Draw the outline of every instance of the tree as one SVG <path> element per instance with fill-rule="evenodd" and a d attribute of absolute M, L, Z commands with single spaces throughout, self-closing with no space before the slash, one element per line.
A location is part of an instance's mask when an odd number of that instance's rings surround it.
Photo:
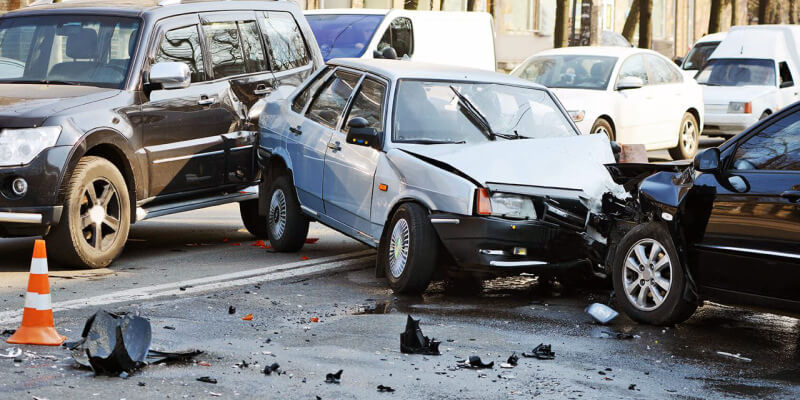
<path fill-rule="evenodd" d="M 652 18 L 653 0 L 637 0 L 639 3 L 639 12 L 640 16 L 639 21 L 639 40 L 638 47 L 643 48 L 650 48 L 652 43 Z"/>
<path fill-rule="evenodd" d="M 758 5 L 758 24 L 768 24 L 768 14 L 770 10 L 771 6 L 771 0 L 759 0 Z"/>
<path fill-rule="evenodd" d="M 634 0 L 632 4 L 631 8 L 625 22 L 623 29 L 622 34 L 629 42 L 633 43 L 633 37 L 635 33 L 636 29 L 636 25 L 639 19 L 639 0 Z"/>
<path fill-rule="evenodd" d="M 554 30 L 554 47 L 558 48 L 567 46 L 567 42 L 569 19 L 569 0 L 556 0 L 556 20 Z"/>
<path fill-rule="evenodd" d="M 739 1 L 741 0 L 731 0 L 731 26 L 738 25 L 739 5 Z"/>
<path fill-rule="evenodd" d="M 710 12 L 709 23 L 707 32 L 709 34 L 718 32 L 721 30 L 722 8 L 722 0 L 711 0 Z"/>
<path fill-rule="evenodd" d="M 788 1 L 789 9 L 789 24 L 797 24 L 798 20 L 797 19 L 797 13 L 796 0 L 790 0 Z"/>

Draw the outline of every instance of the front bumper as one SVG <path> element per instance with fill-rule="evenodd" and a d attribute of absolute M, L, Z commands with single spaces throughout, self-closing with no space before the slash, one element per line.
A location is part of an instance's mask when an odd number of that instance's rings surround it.
<path fill-rule="evenodd" d="M 752 114 L 740 114 L 718 113 L 712 113 L 706 112 L 703 130 L 703 134 L 708 135 L 733 136 L 743 131 L 758 121 L 757 117 Z"/>
<path fill-rule="evenodd" d="M 0 237 L 45 236 L 48 232 L 50 227 L 57 224 L 60 220 L 63 208 L 62 206 L 53 206 L 49 207 L 26 207 L 12 208 L 0 207 Z"/>
<path fill-rule="evenodd" d="M 538 220 L 530 221 L 516 221 L 493 217 L 466 216 L 450 214 L 431 214 L 430 220 L 444 246 L 461 269 L 479 271 L 501 271 L 514 272 L 551 270 L 560 271 L 574 267 L 591 258 L 591 247 L 581 233 L 561 228 L 557 224 Z"/>

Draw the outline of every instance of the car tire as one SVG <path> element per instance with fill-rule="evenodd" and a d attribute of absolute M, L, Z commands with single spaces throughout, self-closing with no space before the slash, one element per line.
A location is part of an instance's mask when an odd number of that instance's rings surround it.
<path fill-rule="evenodd" d="M 395 293 L 412 294 L 424 292 L 430 283 L 436 266 L 438 247 L 438 238 L 428 218 L 428 214 L 424 208 L 414 203 L 405 203 L 399 207 L 393 216 L 383 239 L 379 244 L 378 255 L 379 267 L 383 269 L 391 287 Z"/>
<path fill-rule="evenodd" d="M 102 157 L 89 156 L 81 158 L 69 178 L 66 188 L 62 214 L 60 221 L 46 238 L 51 258 L 60 265 L 83 267 L 94 269 L 108 267 L 121 253 L 129 235 L 131 210 L 129 192 L 122 174 L 112 163 Z"/>
<path fill-rule="evenodd" d="M 280 252 L 298 252 L 305 243 L 309 227 L 309 219 L 302 213 L 292 181 L 287 175 L 281 175 L 274 180 L 269 191 L 267 223 L 267 236 L 273 249 Z"/>
<path fill-rule="evenodd" d="M 669 153 L 672 159 L 675 160 L 692 159 L 697 153 L 699 146 L 699 142 L 700 132 L 696 118 L 692 114 L 687 112 L 684 115 L 681 121 L 678 136 L 678 143 L 676 147 L 669 149 Z"/>
<path fill-rule="evenodd" d="M 615 141 L 615 133 L 613 128 L 607 120 L 603 118 L 599 118 L 593 125 L 590 131 L 593 134 L 604 134 L 608 137 L 610 141 Z"/>
<path fill-rule="evenodd" d="M 252 200 L 244 201 L 239 203 L 240 213 L 243 224 L 250 234 L 260 239 L 266 239 L 268 236 L 268 230 L 266 216 L 259 216 L 259 201 L 257 200 Z"/>
<path fill-rule="evenodd" d="M 683 322 L 694 313 L 698 304 L 686 300 L 683 295 L 687 284 L 685 272 L 669 233 L 663 225 L 651 222 L 637 226 L 625 235 L 617 247 L 612 267 L 612 278 L 618 307 L 634 320 L 641 323 L 656 325 L 672 325 Z"/>

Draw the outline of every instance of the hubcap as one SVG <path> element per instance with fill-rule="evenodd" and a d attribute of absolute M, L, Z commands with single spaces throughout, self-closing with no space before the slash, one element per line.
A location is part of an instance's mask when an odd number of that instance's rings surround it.
<path fill-rule="evenodd" d="M 118 192 L 112 183 L 104 178 L 97 178 L 86 186 L 81 200 L 80 209 L 81 234 L 88 245 L 99 251 L 105 251 L 112 246 L 118 234 L 122 212 Z"/>
<path fill-rule="evenodd" d="M 399 219 L 393 229 L 389 246 L 389 260 L 390 272 L 394 278 L 399 278 L 402 274 L 406 266 L 409 252 L 410 238 L 410 230 L 407 221 L 404 219 Z"/>
<path fill-rule="evenodd" d="M 651 311 L 656 309 L 662 304 L 669 294 L 671 288 L 673 272 L 671 261 L 663 245 L 654 239 L 642 239 L 632 246 L 627 253 L 624 269 L 623 280 L 626 297 L 633 306 L 642 311 Z"/>
<path fill-rule="evenodd" d="M 279 189 L 274 192 L 270 203 L 269 214 L 269 226 L 273 237 L 277 239 L 281 238 L 285 231 L 286 225 L 287 211 L 286 198 L 282 190 Z"/>
<path fill-rule="evenodd" d="M 611 139 L 609 131 L 604 127 L 602 126 L 598 126 L 594 131 L 593 133 L 598 134 L 602 134 L 606 136 L 610 139 Z"/>
<path fill-rule="evenodd" d="M 689 155 L 693 154 L 696 148 L 697 143 L 696 133 L 697 133 L 695 125 L 692 121 L 689 120 L 684 122 L 681 131 L 681 144 L 684 150 L 685 154 Z"/>

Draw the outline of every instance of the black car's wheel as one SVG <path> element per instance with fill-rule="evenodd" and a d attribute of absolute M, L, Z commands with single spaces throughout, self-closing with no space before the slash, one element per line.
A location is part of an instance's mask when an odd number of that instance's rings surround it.
<path fill-rule="evenodd" d="M 301 211 L 291 179 L 287 175 L 277 177 L 273 182 L 268 195 L 267 235 L 271 245 L 276 251 L 285 252 L 295 252 L 300 250 L 304 244 L 309 230 L 309 220 Z"/>
<path fill-rule="evenodd" d="M 378 255 L 379 268 L 383 268 L 388 279 L 391 287 L 397 293 L 421 293 L 426 289 L 431 281 L 436 265 L 438 246 L 438 239 L 424 208 L 414 203 L 407 203 L 400 206 L 394 214 L 385 235 L 379 246 Z"/>
<path fill-rule="evenodd" d="M 258 204 L 258 199 L 254 200 L 244 201 L 239 203 L 241 219 L 249 233 L 260 239 L 265 239 L 268 235 L 267 231 L 268 231 L 267 221 L 266 217 L 259 215 Z"/>
<path fill-rule="evenodd" d="M 633 319 L 639 322 L 656 325 L 671 325 L 685 321 L 692 315 L 697 305 L 684 299 L 683 295 L 686 285 L 685 272 L 674 246 L 673 242 L 665 228 L 657 223 L 647 223 L 635 227 L 622 239 L 617 248 L 613 263 L 613 282 L 618 306 Z"/>
<path fill-rule="evenodd" d="M 669 153 L 673 160 L 690 159 L 694 157 L 698 151 L 700 131 L 696 118 L 692 114 L 687 112 L 682 118 L 679 130 L 678 144 L 675 148 L 669 149 Z"/>
<path fill-rule="evenodd" d="M 615 140 L 615 133 L 612 126 L 606 119 L 601 118 L 596 120 L 592 127 L 590 132 L 593 134 L 603 134 L 607 136 L 611 142 Z"/>
<path fill-rule="evenodd" d="M 59 264 L 92 268 L 103 268 L 111 264 L 121 253 L 128 237 L 130 226 L 130 198 L 123 176 L 113 164 L 104 158 L 88 156 L 80 160 L 71 175 L 66 191 L 63 212 L 60 222 L 46 238 L 50 255 Z"/>

